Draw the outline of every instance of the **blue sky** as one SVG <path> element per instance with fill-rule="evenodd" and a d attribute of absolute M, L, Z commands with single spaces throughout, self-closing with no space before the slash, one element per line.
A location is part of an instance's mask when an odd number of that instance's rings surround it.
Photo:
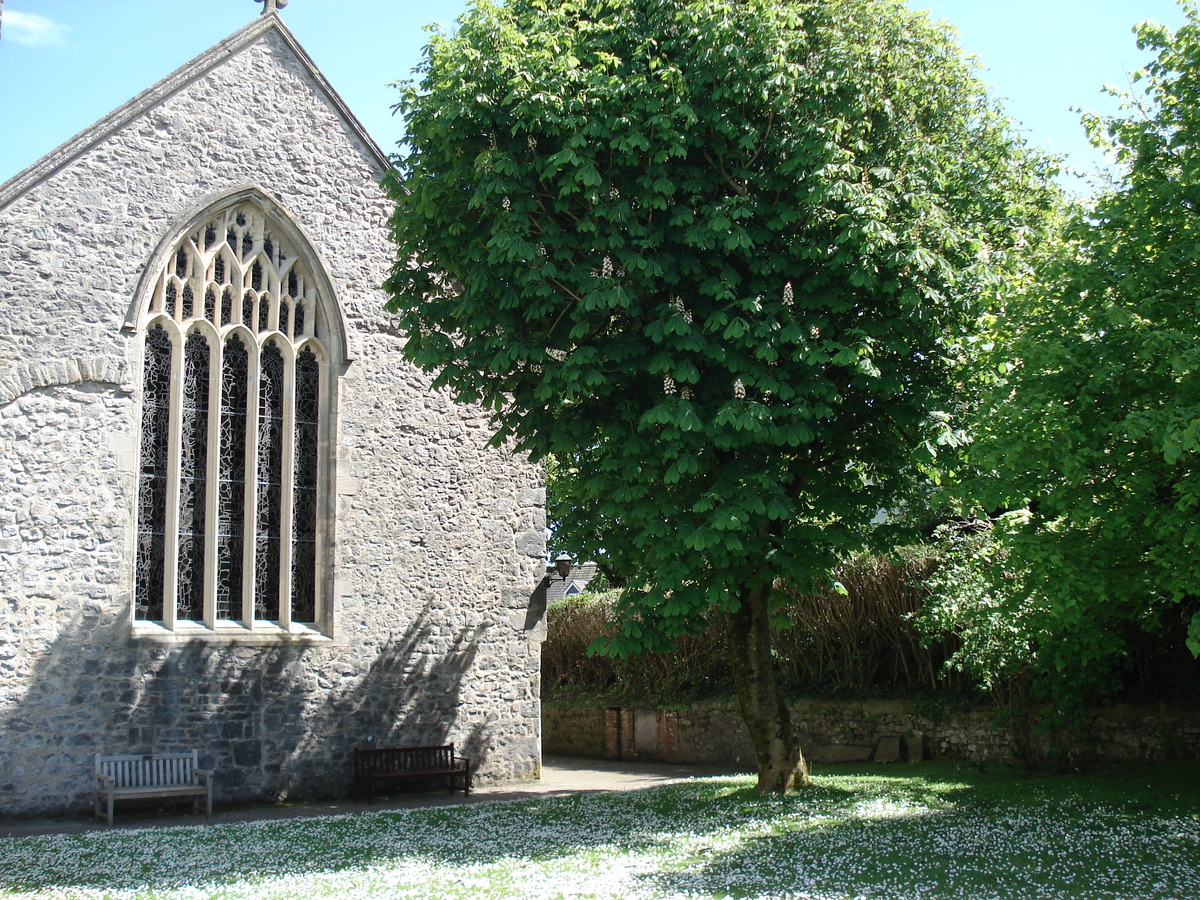
<path fill-rule="evenodd" d="M 253 18 L 260 8 L 250 0 L 5 0 L 0 38 L 0 181 L 6 180 L 70 137 Z M 909 5 L 955 24 L 965 52 L 981 57 L 983 77 L 1022 125 L 1028 141 L 1066 155 L 1073 166 L 1090 171 L 1103 162 L 1088 146 L 1071 106 L 1107 112 L 1116 108 L 1100 91 L 1105 83 L 1127 86 L 1126 73 L 1141 66 L 1148 57 L 1136 49 L 1131 29 L 1135 22 L 1150 18 L 1177 28 L 1185 19 L 1175 0 L 910 0 Z M 404 128 L 389 112 L 396 93 L 387 84 L 409 77 L 427 37 L 421 27 L 435 21 L 451 24 L 466 6 L 465 0 L 291 0 L 282 16 L 325 74 L 386 152 L 393 150 Z"/>

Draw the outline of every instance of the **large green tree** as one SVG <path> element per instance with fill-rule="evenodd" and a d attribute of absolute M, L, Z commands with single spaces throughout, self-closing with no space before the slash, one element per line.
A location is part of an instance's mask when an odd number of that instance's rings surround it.
<path fill-rule="evenodd" d="M 776 683 L 770 640 L 775 580 L 804 584 L 822 578 L 842 551 L 858 544 L 881 508 L 892 508 L 949 428 L 941 409 L 980 301 L 1009 263 L 1009 252 L 1050 202 L 1042 168 L 1015 142 L 946 32 L 893 0 L 514 0 L 499 6 L 477 0 L 452 35 L 434 34 L 420 81 L 402 88 L 408 151 L 391 186 L 399 260 L 387 285 L 407 336 L 405 354 L 460 399 L 493 410 L 497 438 L 539 457 L 552 452 L 573 482 L 570 517 L 603 523 L 589 547 L 629 578 L 608 652 L 623 654 L 664 647 L 718 610 L 729 613 L 731 660 L 741 706 L 757 753 L 760 790 L 785 790 L 808 781 L 796 730 Z"/>
<path fill-rule="evenodd" d="M 1158 57 L 1136 76 L 1126 112 L 1112 118 L 1086 117 L 1094 142 L 1115 154 L 1116 181 L 1078 211 L 1026 290 L 1013 297 L 997 320 L 992 372 L 1004 372 L 979 417 L 972 455 L 987 477 L 971 485 L 985 508 L 1012 510 L 999 523 L 992 612 L 1004 618 L 1010 640 L 1022 643 L 1022 656 L 1047 693 L 1100 677 L 1127 652 L 1129 636 L 1144 628 L 1157 629 L 1172 613 L 1190 620 L 1189 646 L 1200 652 L 1200 24 L 1194 3 L 1183 3 L 1188 22 L 1175 33 L 1149 22 L 1137 28 L 1139 47 L 1156 51 Z"/>

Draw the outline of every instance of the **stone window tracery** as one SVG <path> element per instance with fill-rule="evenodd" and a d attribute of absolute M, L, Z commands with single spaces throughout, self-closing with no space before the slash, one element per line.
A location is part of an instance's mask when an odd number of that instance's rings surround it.
<path fill-rule="evenodd" d="M 240 202 L 201 223 L 179 241 L 153 284 L 145 326 L 134 608 L 135 625 L 148 622 L 168 630 L 320 631 L 329 605 L 321 590 L 326 540 L 319 526 L 329 487 L 326 432 L 333 404 L 326 321 L 317 284 L 304 260 L 255 205 Z"/>

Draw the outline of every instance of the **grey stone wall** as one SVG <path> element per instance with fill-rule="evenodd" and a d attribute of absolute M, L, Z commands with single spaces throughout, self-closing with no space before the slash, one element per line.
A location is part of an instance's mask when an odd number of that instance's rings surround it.
<path fill-rule="evenodd" d="M 453 741 L 477 762 L 478 781 L 535 779 L 540 771 L 539 664 L 544 625 L 533 595 L 544 572 L 544 493 L 540 468 L 486 445 L 489 434 L 482 412 L 457 407 L 397 357 L 401 345 L 378 289 L 391 262 L 379 158 L 279 29 L 264 22 L 170 77 L 150 102 L 138 99 L 0 190 L 0 757 L 0 816 L 82 811 L 91 801 L 88 773 L 91 754 L 199 748 L 203 763 L 216 769 L 219 801 L 336 795 L 346 790 L 352 746 Z M 154 251 L 207 203 L 254 185 L 288 212 L 316 248 L 346 322 L 350 364 L 338 378 L 333 639 L 248 646 L 201 641 L 173 645 L 131 637 L 131 616 L 141 336 L 123 327 Z"/>
<path fill-rule="evenodd" d="M 674 763 L 754 767 L 754 753 L 739 711 L 732 705 L 706 703 L 684 710 L 580 709 L 554 706 L 543 709 L 545 753 L 598 758 L 663 761 Z M 915 706 L 904 701 L 863 702 L 800 701 L 792 707 L 806 757 L 827 761 L 870 758 L 883 740 L 920 738 L 926 757 L 1018 763 L 1017 746 L 1009 730 L 1001 726 L 990 708 L 958 709 Z M 1062 758 L 1079 763 L 1099 761 L 1160 761 L 1200 759 L 1200 713 L 1161 707 L 1116 706 L 1090 710 L 1078 728 L 1052 735 L 1037 728 L 1041 717 L 1034 715 L 1033 746 L 1040 759 Z M 649 741 L 637 726 L 648 716 L 655 720 Z"/>

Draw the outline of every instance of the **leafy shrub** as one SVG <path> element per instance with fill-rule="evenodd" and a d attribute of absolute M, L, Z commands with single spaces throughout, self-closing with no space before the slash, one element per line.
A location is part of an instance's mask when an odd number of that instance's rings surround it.
<path fill-rule="evenodd" d="M 1053 598 L 1031 587 L 1036 584 L 1009 551 L 1007 523 L 1003 518 L 971 527 L 944 527 L 936 536 L 941 549 L 939 565 L 923 583 L 929 594 L 922 609 L 912 620 L 921 632 L 958 641 L 946 667 L 985 689 L 1019 743 L 1029 745 L 1029 718 L 1034 709 L 1042 710 L 1044 728 L 1071 728 L 1080 721 L 1087 706 L 1117 699 L 1195 701 L 1200 685 L 1200 666 L 1187 653 L 1184 640 L 1195 607 L 1186 603 L 1160 610 L 1149 609 L 1136 620 L 1123 607 L 1137 602 L 1131 597 L 1119 608 L 1083 603 L 1063 583 L 1050 586 L 1059 593 Z"/>

